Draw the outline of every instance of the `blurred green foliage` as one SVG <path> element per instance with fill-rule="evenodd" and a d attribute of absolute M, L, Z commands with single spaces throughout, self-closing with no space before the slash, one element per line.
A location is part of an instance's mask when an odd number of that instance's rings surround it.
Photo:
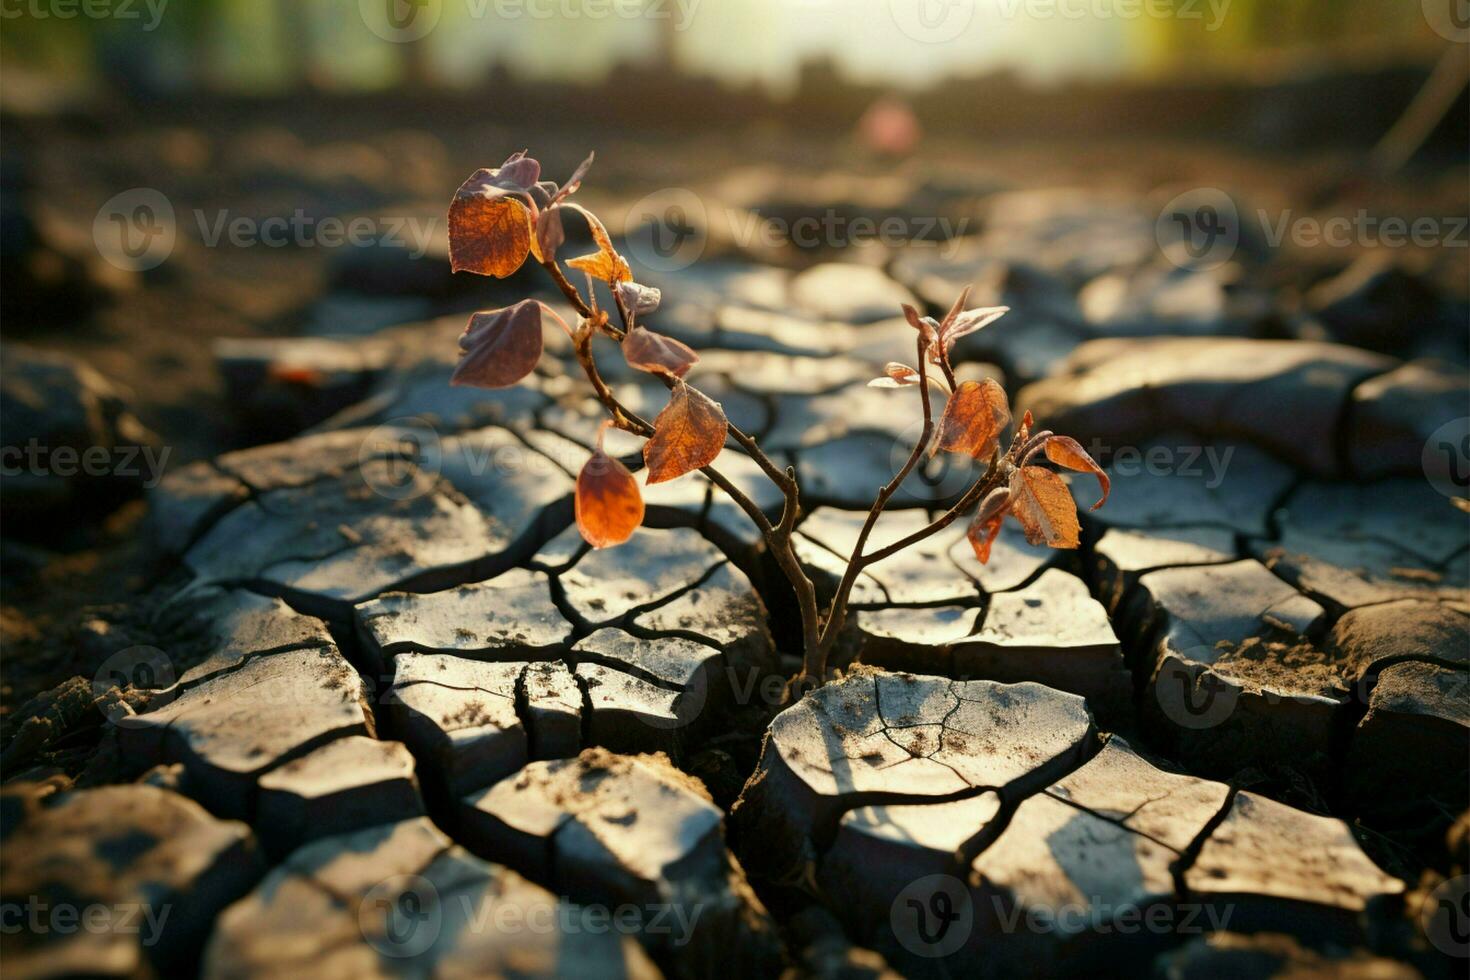
<path fill-rule="evenodd" d="M 465 82 L 479 76 L 465 73 L 466 49 L 482 63 L 568 78 L 600 74 L 621 57 L 662 57 L 700 68 L 714 44 L 729 58 L 748 60 L 754 72 L 795 72 L 795 62 L 839 48 L 877 76 L 899 83 L 911 72 L 870 36 L 859 46 L 855 26 L 864 3 L 881 7 L 887 0 L 707 0 L 687 35 L 670 32 L 666 23 L 530 17 L 514 24 L 464 12 L 494 0 L 427 0 L 442 3 L 444 28 L 422 43 L 390 44 L 365 31 L 358 0 L 0 0 L 0 57 L 5 65 L 40 68 L 67 80 L 101 79 L 164 88 L 200 85 L 232 90 L 290 90 L 304 81 L 335 87 L 374 88 L 409 81 Z M 1021 9 L 1023 18 L 1039 16 L 1019 0 L 979 0 L 971 30 L 951 44 L 972 46 L 971 72 L 1043 59 L 1081 22 L 1082 43 L 1097 48 L 1097 58 L 1118 70 L 1246 67 L 1258 52 L 1290 51 L 1295 56 L 1317 56 L 1370 47 L 1390 54 L 1443 45 L 1428 27 L 1419 0 L 1144 0 L 1050 0 L 1052 13 L 1022 42 L 1035 50 L 1007 52 L 1009 62 L 996 61 L 995 33 L 1002 11 Z M 741 22 L 742 18 L 783 25 L 823 3 L 831 4 L 818 41 Z M 85 16 L 84 10 L 121 8 L 125 4 L 134 17 Z M 896 32 L 886 18 L 868 16 L 862 29 Z M 542 1 L 543 9 L 556 11 L 582 0 Z M 1173 16 L 1140 16 L 1137 11 L 1171 6 Z M 1096 24 L 1077 19 L 1078 13 L 1102 12 Z M 150 30 L 143 27 L 156 8 L 162 14 Z M 733 46 L 731 17 L 742 27 Z M 1054 13 L 1065 4 L 1069 16 Z"/>

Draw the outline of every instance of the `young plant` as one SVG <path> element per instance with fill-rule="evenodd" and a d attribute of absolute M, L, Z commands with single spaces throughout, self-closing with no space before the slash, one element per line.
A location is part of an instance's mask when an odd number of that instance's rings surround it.
<path fill-rule="evenodd" d="M 721 406 L 685 379 L 700 358 L 688 345 L 650 330 L 641 321 L 658 310 L 661 291 L 637 283 L 598 217 L 572 200 L 594 159 L 590 155 L 563 186 L 541 179 L 540 164 L 521 150 L 496 169 L 479 169 L 459 189 L 448 211 L 451 268 L 501 278 L 515 274 L 529 258 L 541 266 L 580 317 L 575 329 L 544 303 L 527 299 L 505 309 L 474 314 L 460 340 L 462 357 L 450 383 L 488 388 L 513 386 L 533 371 L 542 353 L 542 317 L 549 314 L 570 337 L 578 363 L 608 416 L 599 429 L 596 448 L 576 479 L 575 520 L 584 539 L 596 549 L 626 542 L 642 522 L 644 507 L 637 480 L 622 463 L 603 452 L 602 436 L 612 426 L 642 438 L 647 485 L 676 479 L 698 470 L 733 499 L 761 532 L 767 552 L 795 591 L 802 627 L 803 669 L 791 682 L 794 692 L 823 683 L 829 655 L 844 625 L 851 590 L 862 570 L 922 541 L 974 510 L 967 537 L 983 564 L 1007 514 L 1019 521 L 1028 542 L 1058 548 L 1078 548 L 1080 529 L 1074 501 L 1064 481 L 1052 470 L 1035 464 L 1041 456 L 1059 467 L 1095 475 L 1101 486 L 1100 508 L 1109 494 L 1109 477 L 1074 439 L 1035 428 L 1028 411 L 1003 450 L 1001 440 L 1012 419 L 1006 392 L 994 380 L 957 382 L 950 358 L 955 341 L 1005 315 L 1007 307 L 967 309 L 968 288 L 940 322 L 903 306 L 916 335 L 915 366 L 890 362 L 872 388 L 917 388 L 923 417 L 922 430 L 904 465 L 877 493 L 830 604 L 819 609 L 815 588 L 796 556 L 792 537 L 802 510 L 795 469 L 775 464 L 752 437 L 728 420 Z M 866 551 L 873 528 L 892 497 L 924 459 L 941 451 L 989 461 L 985 471 L 951 508 L 921 529 L 883 547 Z M 599 373 L 592 342 L 598 334 L 618 344 L 629 366 L 656 375 L 671 392 L 667 406 L 650 423 L 621 403 Z M 746 454 L 781 492 L 785 503 L 774 522 L 713 464 L 727 447 Z M 566 277 L 556 253 L 564 243 L 563 216 L 571 211 L 588 225 L 597 251 L 567 260 L 566 265 L 585 274 L 586 296 Z M 947 397 L 940 419 L 933 419 L 928 388 L 933 386 Z M 603 283 L 617 320 L 599 302 L 595 282 Z"/>

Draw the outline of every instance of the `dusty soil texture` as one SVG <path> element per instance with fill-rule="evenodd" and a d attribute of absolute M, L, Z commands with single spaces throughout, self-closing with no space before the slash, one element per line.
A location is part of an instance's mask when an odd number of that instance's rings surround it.
<path fill-rule="evenodd" d="M 8 976 L 295 976 L 1451 976 L 1463 968 L 1470 732 L 1470 515 L 1451 503 L 1465 486 L 1435 455 L 1468 425 L 1466 249 L 1275 246 L 1258 215 L 1465 215 L 1466 168 L 1420 171 L 1323 201 L 1344 160 L 1233 155 L 1218 148 L 935 144 L 921 161 L 852 163 L 851 147 L 739 132 L 687 142 L 330 113 L 272 128 L 227 109 L 196 119 L 28 118 L 7 129 L 5 207 L 29 229 L 5 259 L 4 446 L 106 450 L 105 472 L 70 474 L 54 461 L 5 475 L 2 891 Z M 1091 513 L 1096 484 L 1076 479 L 1085 543 L 1074 553 L 1032 548 L 1009 526 L 981 567 L 958 525 L 862 576 L 840 648 L 841 677 L 789 707 L 780 702 L 798 651 L 794 602 L 745 517 L 700 475 L 646 489 L 647 525 L 626 547 L 591 552 L 575 532 L 571 494 L 600 417 L 554 324 L 539 369 L 517 388 L 491 392 L 447 386 L 467 312 L 504 305 L 542 287 L 528 274 L 505 282 L 450 275 L 441 214 L 462 176 L 528 143 L 557 176 L 595 145 L 600 159 L 585 193 L 664 304 L 650 324 L 703 352 L 693 377 L 803 483 L 799 558 L 830 595 L 874 491 L 896 470 L 918 428 L 910 396 L 865 387 L 882 363 L 913 356 L 902 302 L 941 312 L 964 285 L 1012 314 L 959 345 L 960 376 L 1001 380 L 1017 408 L 1094 449 L 1114 484 L 1108 507 Z M 92 217 L 109 196 L 139 186 L 162 190 L 177 214 L 175 251 L 156 270 L 128 274 L 98 258 Z M 427 229 L 421 247 L 384 237 L 360 246 L 206 244 L 216 217 L 296 212 Z M 758 220 L 893 218 L 922 241 L 802 246 L 743 232 Z M 1199 187 L 1229 189 L 1235 247 L 1193 260 L 1168 219 Z M 897 540 L 961 492 L 970 470 L 937 462 L 896 497 L 872 542 Z M 651 416 L 668 394 L 608 349 L 599 352 L 622 401 Z M 638 201 L 672 186 L 699 203 L 673 231 Z M 774 516 L 781 497 L 729 450 L 720 466 Z M 96 930 L 53 927 L 62 908 L 95 909 Z M 612 435 L 608 449 L 639 468 L 637 445 Z"/>

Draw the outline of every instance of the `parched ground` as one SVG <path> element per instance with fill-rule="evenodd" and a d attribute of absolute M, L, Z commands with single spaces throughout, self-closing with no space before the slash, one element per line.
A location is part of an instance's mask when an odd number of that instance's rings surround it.
<path fill-rule="evenodd" d="M 7 707 L 3 825 L 4 956 L 10 976 L 526 976 L 1450 976 L 1463 969 L 1470 702 L 1470 520 L 1424 449 L 1470 412 L 1462 251 L 1304 256 L 1264 245 L 1247 211 L 1240 250 L 1223 266 L 1178 267 L 1156 224 L 1165 195 L 1135 187 L 1079 192 L 969 179 L 956 166 L 916 178 L 787 176 L 757 168 L 691 181 L 709 207 L 699 264 L 671 270 L 636 226 L 626 245 L 640 277 L 666 294 L 653 325 L 704 353 L 692 377 L 773 455 L 795 466 L 806 494 L 799 553 L 824 596 L 833 589 L 871 496 L 901 462 L 917 429 L 907 394 L 867 389 L 876 365 L 913 355 L 901 302 L 942 310 L 967 282 L 1011 316 L 961 343 L 961 376 L 1001 379 L 1018 408 L 1096 448 L 1111 470 L 1113 500 L 1094 513 L 1091 479 L 1074 481 L 1086 532 L 1080 552 L 1036 550 L 1008 526 L 987 566 L 976 562 L 959 526 L 872 568 L 856 587 L 839 680 L 781 711 L 795 633 L 793 602 L 739 510 L 699 476 L 647 489 L 647 527 L 623 548 L 589 552 L 574 529 L 570 494 L 598 417 L 555 326 L 538 373 L 504 393 L 447 387 L 463 313 L 431 314 L 514 299 L 531 279 L 499 288 L 450 276 L 440 243 L 419 259 L 389 247 L 343 251 L 307 296 L 311 335 L 236 338 L 210 348 L 224 387 L 198 396 L 215 414 L 124 527 L 114 607 L 89 607 L 74 651 L 46 663 L 84 675 Z M 732 239 L 724 215 L 828 213 L 972 217 L 962 236 L 939 247 L 867 248 L 817 255 Z M 30 385 L 80 391 L 77 413 L 125 443 L 132 409 L 167 430 L 157 391 L 113 409 L 99 382 L 12 346 L 6 370 Z M 965 471 L 933 467 L 896 498 L 873 543 L 899 538 L 965 487 Z M 627 369 L 609 345 L 602 360 L 627 404 L 656 413 L 664 387 Z M 42 480 L 26 488 L 31 514 L 97 489 Z M 730 451 L 720 466 L 772 512 L 780 497 Z M 105 928 L 62 928 L 54 911 L 92 908 Z M 218 452 L 265 426 L 285 438 Z M 608 447 L 637 467 L 636 446 L 612 436 Z M 37 690 L 63 678 L 21 671 Z M 21 604 L 8 615 L 43 632 Z"/>

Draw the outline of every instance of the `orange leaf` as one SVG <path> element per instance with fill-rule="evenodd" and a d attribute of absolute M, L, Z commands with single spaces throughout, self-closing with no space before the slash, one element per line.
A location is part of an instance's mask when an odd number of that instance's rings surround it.
<path fill-rule="evenodd" d="M 728 428 L 727 418 L 720 405 L 681 381 L 672 391 L 669 403 L 655 420 L 655 433 L 644 446 L 644 456 L 648 471 L 646 482 L 650 485 L 671 480 L 708 465 L 717 457 L 723 448 Z"/>
<path fill-rule="evenodd" d="M 525 300 L 508 308 L 474 314 L 459 341 L 463 353 L 451 379 L 451 385 L 496 389 L 512 386 L 531 373 L 542 355 L 543 340 L 540 304 L 533 300 Z"/>
<path fill-rule="evenodd" d="M 605 228 L 596 216 L 573 202 L 567 202 L 562 206 L 577 211 L 586 219 L 593 238 L 598 246 L 597 252 L 568 260 L 567 264 L 605 282 L 614 283 L 632 278 L 631 270 L 627 262 L 617 253 Z"/>
<path fill-rule="evenodd" d="M 1009 405 L 1004 390 L 991 378 L 982 382 L 968 381 L 961 383 L 949 399 L 940 422 L 939 435 L 930 455 L 940 449 L 979 458 L 988 458 L 997 448 L 999 438 L 1011 420 Z"/>
<path fill-rule="evenodd" d="M 459 189 L 448 211 L 451 271 L 465 271 L 502 278 L 512 275 L 523 265 L 532 247 L 533 232 L 531 211 L 521 199 L 479 177 L 490 171 L 480 171 Z"/>
<path fill-rule="evenodd" d="M 683 343 L 640 326 L 635 325 L 622 342 L 623 353 L 629 365 L 639 370 L 683 377 L 699 359 L 698 354 Z"/>
<path fill-rule="evenodd" d="M 575 517 L 580 534 L 589 544 L 598 549 L 614 546 L 626 542 L 641 524 L 644 516 L 644 504 L 635 478 L 621 462 L 609 456 L 599 447 L 584 465 L 577 478 L 575 497 Z"/>
<path fill-rule="evenodd" d="M 596 279 L 611 283 L 631 278 L 631 271 L 626 261 L 614 253 L 599 252 L 573 258 L 567 261 L 568 266 L 586 273 Z"/>
<path fill-rule="evenodd" d="M 1028 543 L 1035 545 L 1044 543 L 1052 548 L 1077 548 L 1080 543 L 1080 530 L 1075 503 L 1063 479 L 1051 470 L 1034 466 L 1025 466 L 1015 470 L 1011 476 L 1010 491 L 1011 509 L 1024 529 Z"/>
<path fill-rule="evenodd" d="M 1001 487 L 994 490 L 987 496 L 978 509 L 967 531 L 967 535 L 976 556 L 982 565 L 988 563 L 993 542 L 999 534 L 1004 516 L 1008 509 L 1010 497 L 1009 487 Z"/>
<path fill-rule="evenodd" d="M 1063 436 L 1051 436 L 1045 442 L 1045 454 L 1053 463 L 1074 471 L 1091 473 L 1096 476 L 1100 484 L 1102 496 L 1090 509 L 1095 511 L 1104 505 L 1110 493 L 1110 479 L 1106 473 L 1074 438 Z"/>

